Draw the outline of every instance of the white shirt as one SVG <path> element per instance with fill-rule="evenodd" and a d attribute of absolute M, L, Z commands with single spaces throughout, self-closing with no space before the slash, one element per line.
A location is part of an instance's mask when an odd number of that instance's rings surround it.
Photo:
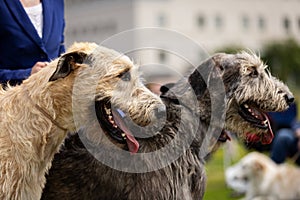
<path fill-rule="evenodd" d="M 43 8 L 41 3 L 38 4 L 38 5 L 30 7 L 24 7 L 25 10 L 27 14 L 35 28 L 37 32 L 40 37 L 41 38 L 42 38 L 43 22 Z"/>

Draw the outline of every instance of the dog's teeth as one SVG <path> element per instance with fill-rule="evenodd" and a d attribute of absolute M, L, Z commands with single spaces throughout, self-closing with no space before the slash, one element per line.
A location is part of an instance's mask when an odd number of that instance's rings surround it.
<path fill-rule="evenodd" d="M 126 134 L 124 133 L 123 133 L 120 135 L 124 138 L 126 138 Z"/>
<path fill-rule="evenodd" d="M 105 108 L 105 112 L 109 115 L 111 115 L 111 109 L 109 108 Z"/>
<path fill-rule="evenodd" d="M 252 113 L 252 111 L 249 107 L 248 111 L 251 113 Z"/>
<path fill-rule="evenodd" d="M 118 128 L 118 126 L 117 125 L 113 125 L 114 128 Z"/>
<path fill-rule="evenodd" d="M 243 106 L 248 109 L 250 107 L 246 104 Z"/>

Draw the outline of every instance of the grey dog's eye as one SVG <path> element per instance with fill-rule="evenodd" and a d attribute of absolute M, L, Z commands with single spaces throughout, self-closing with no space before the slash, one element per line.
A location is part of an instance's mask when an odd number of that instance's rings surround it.
<path fill-rule="evenodd" d="M 257 78 L 259 75 L 258 71 L 257 71 L 256 67 L 252 67 L 251 70 L 250 76 L 253 78 Z"/>
<path fill-rule="evenodd" d="M 124 81 L 130 81 L 131 79 L 131 75 L 129 71 L 128 71 L 124 73 L 119 77 Z"/>

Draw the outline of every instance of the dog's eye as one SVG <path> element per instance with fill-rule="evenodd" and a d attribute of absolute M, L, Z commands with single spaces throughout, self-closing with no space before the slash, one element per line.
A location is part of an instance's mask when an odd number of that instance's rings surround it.
<path fill-rule="evenodd" d="M 252 66 L 251 71 L 249 75 L 253 78 L 257 78 L 259 74 L 256 68 L 254 66 L 253 68 Z"/>
<path fill-rule="evenodd" d="M 248 177 L 244 177 L 242 178 L 244 182 L 248 182 Z"/>
<path fill-rule="evenodd" d="M 120 76 L 121 80 L 126 81 L 130 81 L 131 79 L 131 75 L 129 71 L 126 72 L 121 74 Z"/>

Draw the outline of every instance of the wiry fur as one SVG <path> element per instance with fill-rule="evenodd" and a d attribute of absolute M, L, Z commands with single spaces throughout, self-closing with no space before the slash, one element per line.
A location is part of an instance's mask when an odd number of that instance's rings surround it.
<path fill-rule="evenodd" d="M 256 104 L 261 110 L 268 111 L 282 111 L 287 108 L 287 104 L 286 99 L 289 98 L 293 99 L 292 95 L 287 86 L 277 79 L 271 75 L 266 66 L 255 54 L 243 52 L 236 55 L 228 55 L 223 57 L 225 58 L 220 59 L 220 63 L 225 62 L 230 62 L 229 65 L 239 68 L 239 76 L 235 76 L 230 73 L 226 75 L 226 80 L 234 82 L 236 89 L 232 91 L 229 95 L 233 95 L 235 98 L 228 98 L 227 121 L 226 128 L 235 132 L 239 134 L 239 136 L 243 137 L 242 133 L 245 133 L 245 129 L 250 132 L 259 134 L 263 134 L 261 130 L 258 130 L 254 128 L 247 122 L 241 119 L 241 118 L 237 113 L 237 105 L 247 102 L 252 102 Z M 230 59 L 230 57 L 235 57 L 235 59 Z M 257 79 L 252 77 L 257 75 Z M 237 127 L 237 122 L 240 124 Z"/>
<path fill-rule="evenodd" d="M 121 102 L 120 107 L 126 111 L 127 106 L 134 107 L 130 109 L 128 113 L 134 117 L 139 116 L 144 112 L 145 116 L 141 117 L 144 123 L 150 122 L 154 117 L 154 108 L 162 104 L 160 99 L 154 95 L 139 82 L 136 72 L 136 68 L 128 58 L 123 57 L 118 53 L 112 50 L 90 43 L 77 43 L 71 47 L 68 53 L 51 62 L 48 67 L 31 76 L 20 85 L 4 89 L 0 88 L 0 99 L 1 103 L 0 114 L 0 199 L 13 200 L 19 199 L 20 200 L 40 199 L 45 181 L 45 174 L 51 166 L 51 162 L 55 154 L 64 140 L 68 132 L 78 131 L 79 128 L 86 125 L 84 121 L 75 124 L 73 112 L 74 114 L 82 113 L 82 118 L 94 111 L 92 106 L 95 101 L 104 97 L 111 97 L 113 90 L 117 89 L 121 86 L 119 75 L 125 70 L 131 72 L 134 78 L 129 85 L 123 86 L 122 90 L 127 94 L 128 104 L 124 105 L 124 101 L 115 96 L 111 101 L 116 103 Z M 73 94 L 73 89 L 75 82 L 80 83 L 80 87 L 76 84 L 80 88 L 75 91 L 81 91 L 87 99 L 77 108 L 72 107 L 72 96 L 77 97 L 82 97 L 81 93 Z M 137 98 L 147 98 L 150 103 L 148 107 L 139 104 Z M 81 63 L 84 59 L 79 56 L 85 56 L 89 59 L 89 63 Z M 138 94 L 130 96 L 135 90 L 139 90 Z M 91 85 L 95 85 L 97 90 L 92 90 Z M 86 100 L 90 97 L 90 101 Z"/>
<path fill-rule="evenodd" d="M 265 111 L 281 111 L 288 107 L 286 96 L 293 97 L 286 86 L 265 72 L 265 67 L 257 56 L 243 52 L 235 55 L 221 54 L 216 54 L 203 63 L 188 77 L 179 81 L 161 96 L 167 109 L 167 116 L 164 127 L 151 138 L 139 139 L 141 146 L 138 153 L 153 152 L 171 143 L 177 138 L 179 142 L 171 144 L 175 150 L 179 147 L 179 143 L 188 140 L 191 136 L 195 136 L 190 146 L 186 149 L 181 149 L 182 155 L 170 164 L 160 169 L 145 173 L 129 173 L 113 169 L 96 160 L 85 148 L 77 135 L 68 138 L 65 147 L 55 157 L 52 168 L 47 178 L 47 182 L 42 198 L 46 200 L 53 199 L 87 199 L 91 200 L 102 199 L 130 199 L 134 200 L 151 199 L 202 199 L 205 189 L 205 175 L 202 145 L 210 133 L 207 131 L 210 125 L 211 109 L 211 96 L 217 97 L 223 90 L 219 88 L 208 89 L 212 83 L 220 77 L 225 87 L 225 95 L 218 105 L 220 109 L 224 108 L 225 112 L 225 128 L 237 133 L 241 136 L 249 131 L 260 134 L 264 134 L 264 130 L 253 126 L 238 115 L 238 109 L 243 102 L 252 101 Z M 145 166 L 152 166 L 171 155 L 167 154 L 152 160 L 143 160 Z M 94 135 L 98 130 L 86 129 L 81 135 Z M 89 142 L 88 146 L 96 146 L 99 141 L 94 140 Z M 94 155 L 103 154 L 95 148 Z M 197 98 L 197 104 L 193 102 L 193 93 Z M 200 72 L 208 74 L 202 77 Z M 221 124 L 213 124 L 214 127 Z M 108 157 L 111 152 L 107 151 Z M 121 155 L 113 155 L 118 156 L 121 160 Z M 205 81 L 203 77 L 208 77 Z"/>

